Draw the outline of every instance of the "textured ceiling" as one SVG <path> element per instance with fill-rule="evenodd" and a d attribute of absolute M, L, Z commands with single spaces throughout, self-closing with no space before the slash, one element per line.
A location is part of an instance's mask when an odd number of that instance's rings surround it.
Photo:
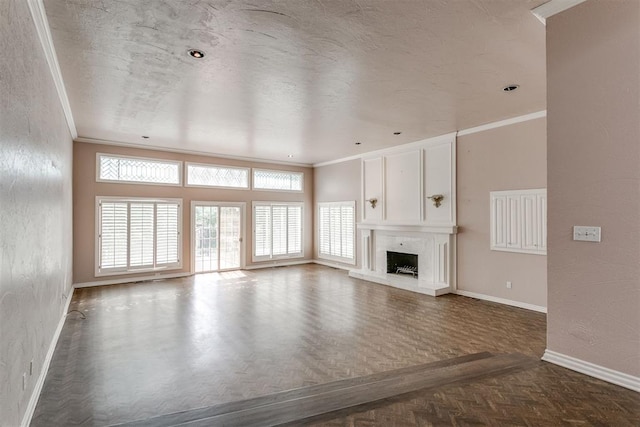
<path fill-rule="evenodd" d="M 529 11 L 545 0 L 253 0 L 214 1 L 102 0 L 44 0 L 46 11 L 79 136 L 116 142 L 299 163 L 317 163 L 413 141 L 545 109 L 545 28 Z M 207 55 L 199 61 L 187 55 L 188 48 L 202 49 Z M 511 82 L 521 84 L 520 90 L 506 94 L 500 89 Z"/>

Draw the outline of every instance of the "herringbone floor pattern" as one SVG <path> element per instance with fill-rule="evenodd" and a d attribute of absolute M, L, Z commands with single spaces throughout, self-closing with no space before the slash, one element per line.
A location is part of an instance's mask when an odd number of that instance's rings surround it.
<path fill-rule="evenodd" d="M 204 275 L 180 279 L 76 290 L 71 307 L 87 314 L 84 320 L 72 312 L 64 326 L 33 420 L 32 426 L 112 425 L 231 402 L 307 386 L 387 371 L 487 351 L 494 353 L 519 353 L 540 358 L 545 348 L 545 315 L 457 296 L 430 297 L 348 278 L 346 272 L 315 265 Z M 534 368 L 512 374 L 429 390 L 305 421 L 312 425 L 614 425 L 639 425 L 640 400 L 637 394 L 539 361 Z"/>

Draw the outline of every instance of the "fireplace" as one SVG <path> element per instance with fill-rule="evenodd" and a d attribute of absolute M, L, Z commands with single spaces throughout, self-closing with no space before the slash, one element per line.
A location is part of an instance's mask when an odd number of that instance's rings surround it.
<path fill-rule="evenodd" d="M 389 274 L 410 275 L 416 279 L 418 276 L 418 255 L 414 254 L 386 251 L 387 263 L 387 273 Z"/>

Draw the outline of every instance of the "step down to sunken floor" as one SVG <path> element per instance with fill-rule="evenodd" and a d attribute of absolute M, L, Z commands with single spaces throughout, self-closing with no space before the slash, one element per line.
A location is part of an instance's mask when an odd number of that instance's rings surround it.
<path fill-rule="evenodd" d="M 538 360 L 519 354 L 496 355 L 484 352 L 441 361 L 392 370 L 361 377 L 344 379 L 327 383 L 285 391 L 259 397 L 170 414 L 118 425 L 122 427 L 163 426 L 273 426 L 292 422 L 421 390 L 508 373 L 539 362 Z"/>

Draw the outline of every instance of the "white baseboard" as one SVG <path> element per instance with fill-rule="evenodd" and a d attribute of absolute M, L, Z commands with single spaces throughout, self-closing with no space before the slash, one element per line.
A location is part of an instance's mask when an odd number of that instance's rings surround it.
<path fill-rule="evenodd" d="M 313 260 L 299 260 L 297 261 L 283 261 L 263 262 L 259 264 L 254 264 L 249 266 L 245 266 L 242 270 L 252 270 L 269 268 L 274 267 L 278 267 L 298 265 L 313 263 Z"/>
<path fill-rule="evenodd" d="M 312 263 L 325 266 L 344 270 L 349 271 L 356 267 L 353 265 L 349 266 L 334 262 L 324 260 L 314 259 Z"/>
<path fill-rule="evenodd" d="M 604 367 L 546 349 L 542 360 L 580 373 L 585 374 L 622 387 L 630 389 L 640 393 L 640 378 Z"/>
<path fill-rule="evenodd" d="M 459 295 L 479 299 L 503 304 L 526 309 L 543 313 L 547 313 L 547 308 L 545 307 L 506 299 L 467 291 L 461 290 L 457 290 L 453 293 Z"/>
<path fill-rule="evenodd" d="M 60 320 L 52 338 L 51 342 L 44 360 L 42 368 L 29 401 L 27 408 L 22 420 L 21 427 L 28 427 L 30 424 L 35 411 L 36 406 L 40 396 L 56 346 L 65 322 L 66 318 L 73 295 L 74 287 L 72 286 L 64 306 Z"/>
<path fill-rule="evenodd" d="M 176 278 L 184 277 L 192 275 L 190 272 L 181 272 L 179 273 L 163 274 L 143 276 L 135 277 L 119 278 L 79 283 L 73 284 L 74 288 L 81 288 L 99 286 L 128 283 L 153 280 Z"/>

